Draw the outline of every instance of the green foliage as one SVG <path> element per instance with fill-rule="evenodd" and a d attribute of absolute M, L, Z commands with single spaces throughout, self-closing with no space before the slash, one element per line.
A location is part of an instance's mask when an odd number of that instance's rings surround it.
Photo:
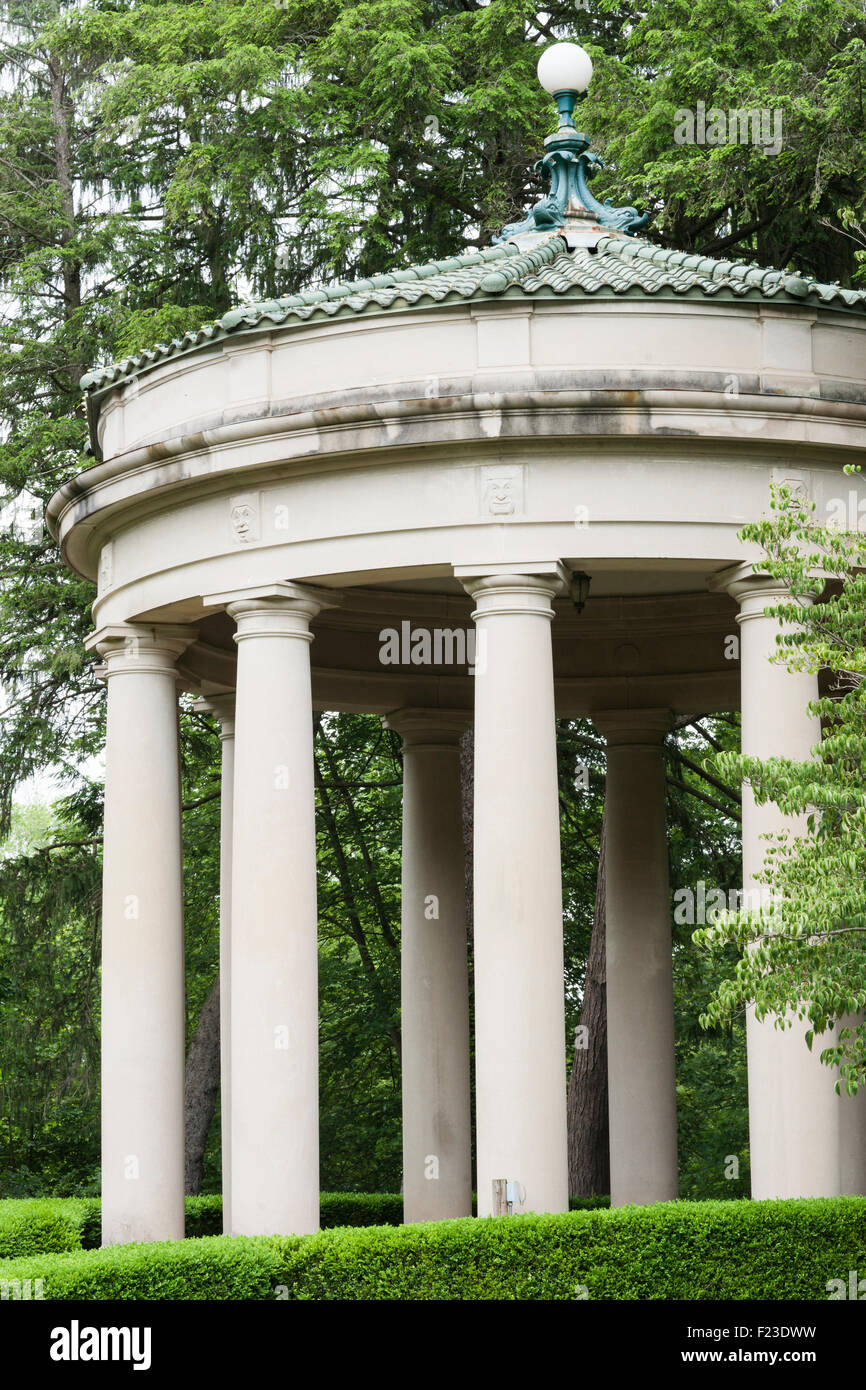
<path fill-rule="evenodd" d="M 605 785 L 605 765 L 604 744 L 589 720 L 558 719 L 557 724 L 557 753 L 560 811 L 560 829 L 563 893 L 563 935 L 565 974 L 567 1064 L 573 1061 L 573 1039 L 582 1004 L 586 964 L 592 930 Z"/>
<path fill-rule="evenodd" d="M 233 1238 L 223 1237 L 18 1258 L 0 1263 L 0 1279 L 43 1279 L 45 1299 L 369 1300 L 606 1299 L 695 1300 L 826 1299 L 828 1282 L 862 1266 L 866 1249 L 866 1198 L 840 1198 L 792 1201 L 672 1203 L 642 1208 L 573 1212 L 566 1215 L 459 1220 L 398 1227 L 343 1228 L 306 1237 Z"/>
<path fill-rule="evenodd" d="M 84 1237 L 89 1204 L 83 1199 L 50 1199 L 0 1200 L 0 1260 L 42 1253 L 70 1251 L 87 1247 L 92 1243 Z"/>
<path fill-rule="evenodd" d="M 0 1200 L 0 1259 L 50 1252 L 99 1248 L 101 1241 L 100 1198 L 44 1198 Z M 399 1194 L 381 1193 L 323 1193 L 320 1199 L 320 1222 L 323 1229 L 342 1226 L 398 1225 L 402 1223 L 403 1201 Z M 219 1193 L 185 1198 L 185 1232 L 188 1240 L 222 1234 L 222 1198 Z"/>
<path fill-rule="evenodd" d="M 687 1199 L 748 1197 L 750 1190 L 749 1139 L 745 1020 L 740 1016 L 729 1025 L 720 1024 L 707 1033 L 698 1022 L 711 988 L 732 968 L 731 960 L 702 959 L 702 952 L 678 952 L 675 965 L 676 1084 L 680 1197 Z"/>
<path fill-rule="evenodd" d="M 366 1226 L 399 1225 L 403 1222 L 403 1199 L 399 1194 L 383 1193 L 322 1193 L 320 1200 L 320 1222 L 323 1229 L 347 1226 L 357 1227 Z"/>
<path fill-rule="evenodd" d="M 319 964 L 322 1182 L 326 1188 L 398 1188 L 402 1161 L 400 1115 L 400 925 L 401 761 L 398 739 L 374 717 L 355 715 L 330 716 L 317 720 L 315 747 L 320 943 Z"/>
<path fill-rule="evenodd" d="M 98 1176 L 98 986 L 100 861 L 82 837 L 80 825 L 28 809 L 13 821 L 13 835 L 0 862 L 0 1192 L 6 1196 L 92 1191 Z"/>
<path fill-rule="evenodd" d="M 100 1198 L 38 1198 L 0 1200 L 0 1260 L 33 1254 L 99 1248 L 101 1241 Z M 322 1229 L 341 1227 L 396 1226 L 403 1224 L 403 1200 L 401 1195 L 389 1193 L 323 1193 L 320 1197 L 320 1224 Z M 185 1198 L 185 1233 L 187 1240 L 222 1234 L 222 1198 L 219 1193 Z M 586 1198 L 572 1197 L 569 1201 L 570 1210 L 599 1210 L 609 1207 L 609 1197 L 599 1196 Z"/>
<path fill-rule="evenodd" d="M 743 951 L 733 976 L 719 983 L 704 1017 L 710 1025 L 730 1017 L 753 999 L 758 1018 L 771 1017 L 790 1027 L 789 1011 L 812 1024 L 806 1041 L 823 1036 L 822 1060 L 841 1069 L 841 1083 L 852 1093 L 866 1078 L 866 1026 L 855 1018 L 866 1006 L 866 738 L 866 541 L 862 534 L 816 523 L 814 504 L 795 499 L 786 487 L 774 491 L 774 517 L 744 528 L 743 538 L 759 543 L 766 555 L 756 567 L 777 581 L 783 593 L 764 610 L 781 621 L 776 659 L 792 670 L 833 675 L 808 711 L 822 720 L 822 731 L 809 760 L 759 759 L 726 753 L 718 760 L 722 773 L 747 781 L 758 804 L 774 803 L 790 821 L 790 829 L 770 839 L 761 876 L 766 901 L 723 916 L 719 922 L 696 933 L 696 940 L 712 949 L 729 942 Z"/>
<path fill-rule="evenodd" d="M 761 264 L 798 269 L 830 282 L 862 277 L 866 250 L 866 143 L 863 118 L 863 94 L 866 71 L 866 15 L 858 0 L 724 0 L 660 0 L 632 12 L 635 20 L 618 55 L 605 44 L 590 48 L 598 67 L 581 118 L 611 162 L 613 201 L 655 207 L 654 235 L 677 249 L 757 259 Z M 753 143 L 675 143 L 678 112 L 696 110 L 699 101 L 709 110 L 767 111 L 774 130 L 777 112 L 781 123 L 781 149 L 771 155 Z M 599 0 L 602 13 L 620 16 L 623 8 L 616 0 Z"/>
<path fill-rule="evenodd" d="M 719 752 L 739 750 L 739 716 L 727 715 L 689 721 L 667 743 L 668 794 L 667 807 L 674 950 L 673 957 L 680 1196 L 684 1198 L 738 1198 L 749 1194 L 748 1108 L 744 1017 L 720 1020 L 708 1031 L 699 1022 L 711 990 L 735 971 L 737 954 L 731 949 L 709 956 L 693 944 L 694 918 L 681 910 L 684 903 L 697 911 L 701 901 L 701 883 L 708 898 L 715 888 L 729 894 L 741 880 L 740 794 L 736 782 L 713 775 L 713 761 Z"/>

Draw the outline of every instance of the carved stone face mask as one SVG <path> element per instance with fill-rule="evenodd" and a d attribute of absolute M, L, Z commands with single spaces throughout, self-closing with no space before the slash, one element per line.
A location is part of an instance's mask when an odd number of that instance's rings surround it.
<path fill-rule="evenodd" d="M 514 510 L 513 483 L 511 479 L 491 479 L 488 486 L 488 499 L 491 512 L 495 514 L 511 514 Z"/>
<path fill-rule="evenodd" d="M 247 505 L 238 505 L 233 508 L 231 513 L 232 523 L 236 533 L 241 540 L 246 540 L 249 536 L 252 518 L 252 508 Z"/>

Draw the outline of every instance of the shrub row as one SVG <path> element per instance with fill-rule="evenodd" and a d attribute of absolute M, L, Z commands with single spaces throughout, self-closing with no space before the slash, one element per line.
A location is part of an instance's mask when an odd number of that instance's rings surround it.
<path fill-rule="evenodd" d="M 35 1254 L 99 1248 L 101 1239 L 99 1198 L 0 1199 L 0 1259 Z M 320 1222 L 323 1229 L 336 1227 L 397 1226 L 403 1222 L 402 1196 L 398 1194 L 322 1193 L 320 1201 Z M 218 1194 L 186 1198 L 186 1236 L 192 1238 L 222 1235 L 222 1198 Z M 571 1210 L 609 1206 L 609 1197 L 570 1198 Z"/>
<path fill-rule="evenodd" d="M 93 1243 L 98 1245 L 99 1237 L 94 1243 L 84 1238 L 90 1212 L 91 1199 L 48 1199 L 8 1199 L 0 1202 L 0 1259 L 45 1252 L 59 1252 L 76 1250 Z M 97 1228 L 99 1215 L 97 1202 Z"/>
<path fill-rule="evenodd" d="M 866 1270 L 866 1198 L 839 1198 L 773 1202 L 725 1201 L 668 1203 L 650 1207 L 574 1212 L 565 1215 L 461 1220 L 398 1227 L 342 1228 L 304 1237 L 219 1237 L 33 1256 L 0 1263 L 0 1281 L 41 1279 L 45 1299 L 329 1300 L 566 1299 L 716 1300 L 826 1299 L 829 1279 L 847 1280 L 849 1270 Z"/>
<path fill-rule="evenodd" d="M 98 1248 L 101 1240 L 100 1198 L 0 1199 L 0 1259 L 34 1254 Z M 398 1194 L 322 1193 L 320 1203 L 320 1220 L 323 1228 L 342 1226 L 397 1225 L 402 1222 L 402 1197 Z M 222 1235 L 222 1197 L 217 1194 L 185 1198 L 185 1224 L 187 1238 Z"/>
<path fill-rule="evenodd" d="M 38 1198 L 34 1199 L 9 1199 L 0 1201 L 0 1259 L 33 1254 L 98 1248 L 101 1240 L 101 1214 L 99 1198 Z M 216 1235 L 222 1232 L 221 1198 L 216 1196 L 186 1198 L 186 1225 L 188 1234 L 194 1236 Z"/>

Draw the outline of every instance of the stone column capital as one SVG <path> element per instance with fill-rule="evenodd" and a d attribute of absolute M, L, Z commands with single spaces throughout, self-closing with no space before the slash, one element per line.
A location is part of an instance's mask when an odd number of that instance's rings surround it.
<path fill-rule="evenodd" d="M 98 672 L 101 678 L 106 679 L 121 674 L 162 674 L 178 678 L 176 663 L 185 650 L 197 639 L 197 628 L 177 625 L 122 623 L 105 625 L 94 632 L 84 641 L 87 650 L 96 650 L 104 661 Z"/>
<path fill-rule="evenodd" d="M 454 575 L 477 604 L 472 618 L 482 618 L 495 615 L 537 615 L 553 619 L 552 599 L 568 593 L 571 572 L 559 561 L 484 566 L 456 566 Z"/>
<path fill-rule="evenodd" d="M 456 748 L 462 735 L 471 723 L 471 712 L 457 709 L 419 708 L 406 707 L 391 712 L 381 720 L 384 727 L 393 729 L 401 735 L 404 749 L 420 749 L 450 747 Z"/>
<path fill-rule="evenodd" d="M 235 641 L 239 642 L 249 637 L 295 637 L 312 642 L 309 624 L 323 609 L 338 606 L 342 597 L 339 591 L 321 587 L 286 581 L 205 596 L 203 600 L 206 606 L 223 606 L 236 623 Z"/>
<path fill-rule="evenodd" d="M 752 618 L 765 617 L 765 608 L 779 602 L 783 602 L 790 597 L 790 590 L 784 581 L 756 569 L 753 563 L 745 562 L 730 567 L 712 576 L 707 584 L 711 592 L 726 591 L 741 607 L 736 621 L 742 623 Z M 823 586 L 823 582 L 816 575 L 816 587 L 813 595 L 801 596 L 800 601 L 805 605 L 811 604 Z"/>
<path fill-rule="evenodd" d="M 591 717 L 596 728 L 605 737 L 608 747 L 619 746 L 649 746 L 660 748 L 673 724 L 673 712 L 668 709 L 635 708 L 594 712 Z"/>
<path fill-rule="evenodd" d="M 454 567 L 454 575 L 472 597 L 476 588 L 494 588 L 501 582 L 508 585 L 527 580 L 545 581 L 552 586 L 558 595 L 567 594 L 572 572 L 560 559 L 535 560 L 516 562 L 503 562 L 472 565 L 459 565 Z"/>
<path fill-rule="evenodd" d="M 235 691 L 226 692 L 204 695 L 195 700 L 193 707 L 196 711 L 211 714 L 216 718 L 220 725 L 220 740 L 233 739 L 236 700 Z"/>

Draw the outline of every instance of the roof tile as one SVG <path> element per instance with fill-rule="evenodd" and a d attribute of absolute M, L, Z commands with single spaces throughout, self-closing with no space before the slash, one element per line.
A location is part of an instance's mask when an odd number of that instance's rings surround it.
<path fill-rule="evenodd" d="M 465 300 L 502 295 L 568 295 L 623 294 L 728 296 L 830 305 L 845 311 L 866 312 L 866 292 L 828 284 L 743 262 L 718 261 L 706 256 L 675 251 L 635 237 L 603 234 L 592 248 L 583 245 L 569 251 L 565 238 L 555 231 L 528 244 L 513 241 L 349 283 L 341 282 L 257 304 L 244 304 L 229 311 L 216 322 L 113 365 L 94 369 L 81 380 L 86 392 L 98 393 L 152 366 L 214 340 L 272 323 L 277 325 L 375 309 L 405 309 L 428 300 L 438 304 L 453 297 Z"/>

